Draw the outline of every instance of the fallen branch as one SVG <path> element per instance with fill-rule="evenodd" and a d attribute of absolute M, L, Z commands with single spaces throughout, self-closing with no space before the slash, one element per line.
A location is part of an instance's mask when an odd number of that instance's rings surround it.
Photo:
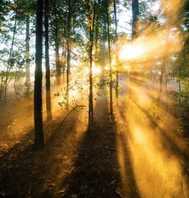
<path fill-rule="evenodd" d="M 86 108 L 88 106 L 84 105 L 78 105 L 74 107 L 68 112 L 68 113 L 65 117 L 62 122 L 63 123 L 66 119 L 72 112 L 78 108 Z M 77 117 L 76 118 L 81 122 Z"/>

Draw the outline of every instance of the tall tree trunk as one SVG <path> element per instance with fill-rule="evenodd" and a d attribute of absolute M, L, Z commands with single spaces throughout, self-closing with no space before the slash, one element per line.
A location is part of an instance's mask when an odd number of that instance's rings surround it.
<path fill-rule="evenodd" d="M 99 39 L 99 17 L 97 14 L 96 17 L 95 22 L 96 20 L 95 29 L 95 59 L 97 59 L 97 58 L 99 54 L 98 55 L 99 49 L 98 45 Z"/>
<path fill-rule="evenodd" d="M 165 52 L 168 52 L 169 50 L 166 45 L 165 43 L 165 46 L 162 46 L 163 50 L 162 52 L 163 54 L 163 59 L 161 67 L 161 72 L 159 82 L 158 98 L 159 102 L 161 99 L 161 98 L 163 90 L 163 84 L 164 86 L 163 80 L 165 76 L 166 78 L 166 68 L 167 58 L 165 56 Z M 169 30 L 167 26 L 166 38 L 165 38 L 166 40 L 165 41 L 166 43 L 169 42 Z"/>
<path fill-rule="evenodd" d="M 161 72 L 159 82 L 158 98 L 158 100 L 160 100 L 162 95 L 163 87 L 163 79 L 165 71 L 165 60 L 164 60 L 161 67 Z"/>
<path fill-rule="evenodd" d="M 56 67 L 56 81 L 58 87 L 61 83 L 61 73 L 60 60 L 59 47 L 59 43 L 58 28 L 58 21 L 57 14 L 55 14 L 55 20 L 56 24 L 55 31 L 55 51 Z M 57 13 L 57 8 L 55 8 L 55 13 Z"/>
<path fill-rule="evenodd" d="M 11 46 L 9 53 L 8 64 L 6 70 L 7 70 L 5 74 L 4 85 L 4 99 L 6 100 L 4 100 L 6 104 L 7 94 L 7 88 L 9 83 L 11 79 L 11 77 L 7 74 L 11 71 L 12 67 L 13 57 L 14 59 L 13 54 L 13 50 L 15 41 L 15 37 L 17 28 L 17 12 L 16 10 L 15 17 L 13 32 Z M 17 3 L 17 2 L 18 1 L 14 2 Z"/>
<path fill-rule="evenodd" d="M 96 1 L 93 6 L 93 9 L 91 5 L 91 4 L 88 3 L 89 19 L 90 26 L 89 27 L 89 34 L 90 38 L 89 45 L 89 59 L 90 63 L 89 68 L 89 130 L 93 125 L 93 112 L 94 114 L 93 109 L 93 74 L 92 70 L 93 56 L 92 58 L 93 50 L 93 45 L 94 29 L 94 23 L 95 15 L 95 11 Z"/>
<path fill-rule="evenodd" d="M 50 81 L 50 69 L 49 52 L 49 0 L 45 0 L 45 58 L 46 74 L 46 105 L 47 115 L 47 119 L 52 119 L 51 104 L 51 98 Z"/>
<path fill-rule="evenodd" d="M 70 81 L 70 69 L 71 53 L 71 0 L 67 0 L 68 11 L 67 20 L 67 83 L 66 81 L 67 89 L 67 94 L 66 98 L 67 102 L 67 107 L 69 107 L 69 91 L 70 91 L 69 89 L 70 85 L 69 87 Z"/>
<path fill-rule="evenodd" d="M 137 28 L 137 24 L 139 13 L 139 4 L 138 0 L 132 0 L 132 37 L 134 38 L 137 34 L 137 29 L 136 26 Z"/>
<path fill-rule="evenodd" d="M 30 91 L 30 48 L 29 46 L 30 42 L 29 44 L 30 38 L 29 32 L 30 28 L 30 23 L 29 16 L 27 16 L 26 21 L 26 61 L 27 59 L 26 64 L 26 81 L 27 91 L 27 95 Z"/>
<path fill-rule="evenodd" d="M 133 40 L 136 36 L 137 38 L 137 24 L 139 13 L 139 4 L 138 0 L 132 0 L 132 38 Z M 133 67 L 132 69 L 129 76 L 129 93 L 132 99 L 136 99 L 137 94 L 136 93 L 136 89 L 133 88 L 137 86 L 137 79 L 136 81 L 138 74 L 137 72 L 133 70 Z"/>
<path fill-rule="evenodd" d="M 44 145 L 43 123 L 42 112 L 42 33 L 42 29 L 43 9 L 43 0 L 37 0 L 37 11 L 36 30 L 36 60 L 35 75 L 34 94 L 34 117 L 35 133 L 34 146 L 37 150 L 43 147 Z"/>
<path fill-rule="evenodd" d="M 65 84 L 67 76 L 66 78 L 66 69 L 67 55 L 67 43 L 65 42 L 63 42 L 62 51 L 61 57 L 62 61 L 61 62 L 63 75 L 62 76 L 62 80 L 63 86 Z"/>
<path fill-rule="evenodd" d="M 117 11 L 116 0 L 113 0 L 114 6 L 114 10 L 115 24 L 115 42 L 114 40 L 116 48 L 115 50 L 116 52 L 116 58 L 115 56 L 116 60 L 116 65 L 118 62 L 118 56 L 117 51 L 118 53 L 117 44 L 117 26 L 118 28 L 117 21 Z M 116 97 L 118 100 L 119 93 L 118 89 L 119 85 L 119 72 L 117 68 L 117 65 L 116 68 Z"/>
<path fill-rule="evenodd" d="M 109 67 L 109 74 L 110 82 L 109 80 L 110 92 L 110 114 L 113 115 L 113 87 L 112 72 L 111 57 L 111 50 L 110 35 L 110 22 L 108 8 L 108 0 L 106 0 L 106 10 L 107 20 L 108 36 L 108 51 Z"/>

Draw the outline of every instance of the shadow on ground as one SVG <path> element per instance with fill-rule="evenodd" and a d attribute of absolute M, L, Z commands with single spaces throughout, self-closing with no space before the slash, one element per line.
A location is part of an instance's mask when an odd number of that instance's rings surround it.
<path fill-rule="evenodd" d="M 107 100 L 103 99 L 97 99 L 96 104 L 94 115 L 94 125 L 91 130 L 86 132 L 81 144 L 78 150 L 78 155 L 76 160 L 74 164 L 74 168 L 71 174 L 67 177 L 62 179 L 62 183 L 57 192 L 55 197 L 70 198 L 114 198 L 125 197 L 125 191 L 130 198 L 136 198 L 136 187 L 133 181 L 134 177 L 132 175 L 132 168 L 129 162 L 129 156 L 127 152 L 126 143 L 122 141 L 121 143 L 124 148 L 124 165 L 127 166 L 127 172 L 128 176 L 124 182 L 127 182 L 127 189 L 123 189 L 122 181 L 120 173 L 121 168 L 118 162 L 117 143 L 117 127 L 114 118 L 109 116 L 108 108 L 108 104 Z"/>
<path fill-rule="evenodd" d="M 128 151 L 127 142 L 119 131 L 120 129 L 114 119 L 115 118 L 109 116 L 108 101 L 104 98 L 99 97 L 95 102 L 94 122 L 94 126 L 90 131 L 86 131 L 86 123 L 81 123 L 75 115 L 71 114 L 63 123 L 55 122 L 47 125 L 45 132 L 50 134 L 46 140 L 46 144 L 44 149 L 38 152 L 34 152 L 32 148 L 33 135 L 33 131 L 22 141 L 14 146 L 0 158 L 0 197 L 7 198 L 27 198 L 78 198 L 118 198 L 122 197 L 137 198 L 139 197 L 133 172 L 133 168 L 130 162 L 130 155 Z"/>

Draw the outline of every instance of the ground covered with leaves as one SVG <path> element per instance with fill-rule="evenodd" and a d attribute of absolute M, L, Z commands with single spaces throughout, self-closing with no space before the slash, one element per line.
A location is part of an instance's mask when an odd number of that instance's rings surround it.
<path fill-rule="evenodd" d="M 0 197 L 29 198 L 120 198 L 124 197 L 132 198 L 143 197 L 150 198 L 150 196 L 145 196 L 146 191 L 141 190 L 136 180 L 137 171 L 134 171 L 135 165 L 135 158 L 132 154 L 131 140 L 134 138 L 126 137 L 122 132 L 126 132 L 130 130 L 123 118 L 125 116 L 122 108 L 118 109 L 114 112 L 114 116 L 109 116 L 109 106 L 107 98 L 98 96 L 100 97 L 95 98 L 94 125 L 90 130 L 87 130 L 87 120 L 85 120 L 87 113 L 86 109 L 83 107 L 67 115 L 64 111 L 60 111 L 58 116 L 52 120 L 44 123 L 45 143 L 45 147 L 41 150 L 37 152 L 33 150 L 33 143 L 34 133 L 30 116 L 24 120 L 24 127 L 15 128 L 16 123 L 19 123 L 18 118 L 24 118 L 26 107 L 23 107 L 23 111 L 16 118 L 17 105 L 9 106 L 1 109 L 5 114 L 1 114 L 2 119 L 7 115 L 11 115 L 8 127 L 1 125 L 0 170 Z M 185 164 L 184 178 L 183 182 L 179 180 L 179 185 L 183 184 L 183 196 L 179 197 L 187 198 L 188 194 L 186 183 L 188 180 L 189 165 Z M 183 154 L 184 162 L 189 158 L 186 148 Z M 142 165 L 143 161 L 140 155 L 138 163 Z M 135 148 L 140 146 L 141 141 L 145 141 L 140 139 Z M 183 141 L 187 144 L 187 137 L 185 137 Z M 146 169 L 142 167 L 139 172 Z M 147 177 L 146 181 L 152 183 Z M 138 121 L 143 118 L 137 117 Z M 176 196 L 173 196 L 166 196 L 171 198 Z M 179 150 L 174 147 L 176 152 Z M 5 125 L 7 120 L 4 119 Z M 16 130 L 19 131 L 17 136 Z M 154 177 L 157 174 L 153 173 Z M 180 151 L 177 152 L 182 155 Z M 135 150 L 137 156 L 137 150 Z"/>

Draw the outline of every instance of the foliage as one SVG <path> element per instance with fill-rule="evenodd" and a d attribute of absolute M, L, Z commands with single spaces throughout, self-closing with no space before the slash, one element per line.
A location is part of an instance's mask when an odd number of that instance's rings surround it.
<path fill-rule="evenodd" d="M 150 110 L 150 114 L 153 118 L 157 119 L 159 116 L 159 105 L 160 101 L 156 99 L 155 98 L 152 102 L 152 104 Z"/>
<path fill-rule="evenodd" d="M 97 1 L 87 0 L 83 1 L 77 0 L 73 1 L 63 0 L 53 0 L 49 2 L 49 32 L 51 68 L 51 76 L 56 76 L 56 63 L 59 61 L 60 73 L 65 74 L 68 70 L 68 62 L 67 64 L 68 51 L 67 40 L 69 35 L 70 42 L 71 70 L 71 76 L 74 78 L 79 71 L 84 74 L 89 65 L 89 49 L 92 43 L 90 40 L 89 27 L 94 31 L 93 40 L 94 44 L 92 57 L 94 65 L 98 65 L 102 72 L 103 77 L 95 82 L 93 87 L 100 89 L 105 89 L 109 84 L 109 72 L 105 68 L 108 62 L 108 29 L 106 8 L 108 8 L 109 22 L 109 33 L 113 72 L 112 71 L 113 83 L 113 88 L 116 89 L 116 72 L 124 73 L 128 72 L 124 63 L 118 61 L 115 56 L 118 50 L 114 45 L 120 45 L 120 48 L 127 43 L 132 45 L 131 36 L 131 27 L 129 30 L 122 28 L 119 32 L 115 43 L 115 20 L 113 4 L 113 0 L 101 0 Z M 137 34 L 146 48 L 145 44 L 147 40 L 153 41 L 157 38 L 149 36 L 164 34 L 161 46 L 148 54 L 149 59 L 145 62 L 142 62 L 142 57 L 137 57 L 136 63 L 148 65 L 142 72 L 141 76 L 148 75 L 141 87 L 149 80 L 153 78 L 158 78 L 164 63 L 165 67 L 163 78 L 170 73 L 174 77 L 180 80 L 183 86 L 183 89 L 180 94 L 188 94 L 189 58 L 188 54 L 189 52 L 189 1 L 187 0 L 184 7 L 179 15 L 180 19 L 170 21 L 171 15 L 169 9 L 164 5 L 163 1 L 150 1 L 144 0 L 139 2 L 139 13 L 137 25 Z M 16 1 L 0 0 L 0 44 L 1 42 L 0 51 L 0 92 L 1 98 L 5 96 L 5 92 L 10 82 L 14 81 L 16 93 L 24 85 L 25 75 L 25 69 L 27 62 L 34 63 L 34 56 L 35 23 L 36 1 Z M 121 16 L 125 11 L 129 22 L 123 24 L 119 21 L 122 26 L 131 26 L 132 17 L 128 14 L 131 10 L 131 1 L 116 1 L 117 9 L 117 14 Z M 172 34 L 177 33 L 177 30 L 180 35 L 178 43 L 182 42 L 183 47 L 182 51 L 173 53 L 168 51 L 165 55 L 163 54 L 166 47 L 172 42 L 178 42 L 171 38 Z M 69 86 L 71 91 L 78 91 L 81 95 L 82 89 L 87 89 L 87 85 L 81 85 L 79 79 L 73 79 Z M 25 36 L 27 19 L 29 19 L 30 25 L 29 41 L 30 47 L 30 57 L 26 57 L 26 40 Z M 63 102 L 59 103 L 66 105 L 65 97 L 67 93 L 66 88 L 62 84 L 62 92 L 58 94 L 63 96 Z M 68 1 L 71 5 L 70 11 L 71 13 L 71 20 L 69 26 L 68 23 Z M 160 6 L 156 11 L 152 12 L 152 6 L 156 3 Z M 156 117 L 156 103 L 154 103 L 152 115 Z M 85 83 L 88 84 L 88 74 L 85 74 Z M 76 106 L 78 101 L 74 97 L 72 101 Z M 94 6 L 95 2 L 95 14 L 90 12 Z M 88 19 L 94 17 L 94 25 Z M 89 96 L 85 93 L 86 99 Z M 169 24 L 172 28 L 170 32 Z M 166 55 L 166 61 L 163 60 Z M 134 61 L 129 64 L 134 64 Z"/>

